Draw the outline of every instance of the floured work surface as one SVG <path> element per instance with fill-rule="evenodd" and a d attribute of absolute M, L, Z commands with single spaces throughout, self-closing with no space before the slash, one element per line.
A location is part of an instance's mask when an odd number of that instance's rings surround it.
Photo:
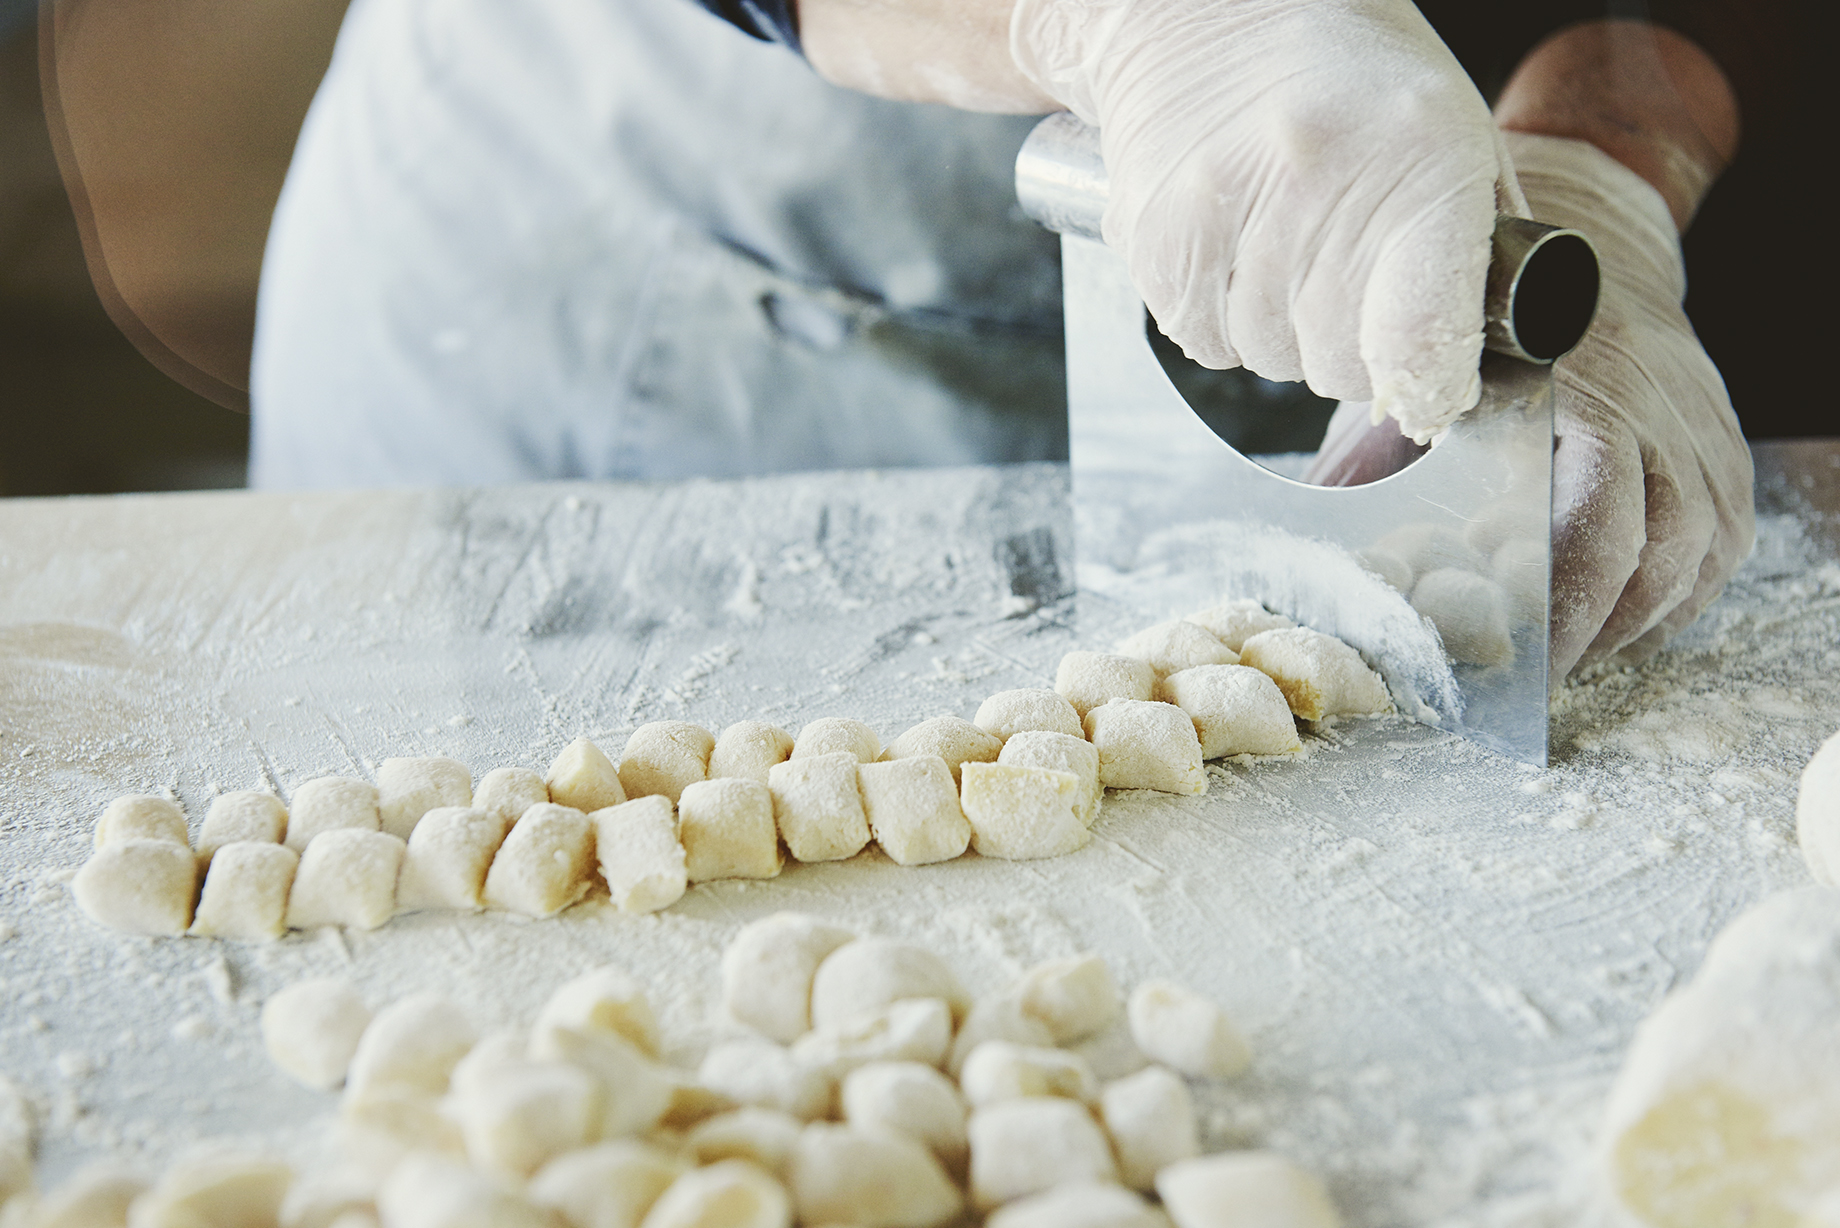
<path fill-rule="evenodd" d="M 1095 949 L 1128 981 L 1169 975 L 1224 1003 L 1252 1041 L 1252 1073 L 1202 1098 L 1205 1146 L 1272 1145 L 1326 1176 L 1351 1225 L 1577 1222 L 1581 1159 L 1604 1092 L 1637 1021 L 1697 962 L 1720 925 L 1771 889 L 1806 881 L 1792 832 L 1795 774 L 1840 715 L 1840 567 L 1833 542 L 1836 449 L 1766 454 L 1759 548 L 1730 590 L 1678 645 L 1648 667 L 1568 689 L 1556 714 L 1557 767 L 1540 772 L 1399 719 L 1351 721 L 1306 738 L 1303 757 L 1212 769 L 1206 797 L 1113 793 L 1085 851 L 1045 862 L 958 861 L 904 870 L 872 851 L 840 864 L 790 865 L 777 881 L 702 884 L 666 913 L 632 918 L 593 898 L 551 921 L 418 913 L 369 934 L 296 934 L 273 946 L 125 938 L 80 915 L 65 884 L 88 853 L 92 821 L 113 795 L 171 788 L 196 823 L 216 790 L 293 787 L 316 774 L 370 775 L 387 755 L 452 754 L 474 769 L 543 764 L 579 734 L 615 750 L 640 722 L 861 717 L 885 737 L 1009 687 L 1046 685 L 1069 647 L 1107 647 L 1139 621 L 1089 601 L 1071 623 L 1064 472 L 1053 467 L 806 476 L 738 483 L 510 488 L 486 492 L 285 496 L 195 495 L 0 503 L 0 1067 L 38 1102 L 44 1183 L 103 1153 L 160 1160 L 206 1138 L 281 1139 L 333 1107 L 269 1067 L 255 1024 L 264 997 L 305 974 L 348 974 L 374 1003 L 430 987 L 466 1005 L 481 1028 L 526 1017 L 560 981 L 596 963 L 621 962 L 650 986 L 668 1035 L 715 1038 L 718 952 L 741 923 L 782 908 L 813 912 L 946 951 L 976 993 L 993 990 L 1039 959 Z"/>

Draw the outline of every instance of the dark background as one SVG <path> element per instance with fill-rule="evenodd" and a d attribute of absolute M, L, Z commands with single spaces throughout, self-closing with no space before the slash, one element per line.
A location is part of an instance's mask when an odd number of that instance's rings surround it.
<path fill-rule="evenodd" d="M 149 364 L 111 322 L 91 285 L 71 208 L 59 178 L 40 100 L 36 24 L 31 0 L 0 0 L 0 496 L 239 486 L 243 481 L 248 419 L 182 388 Z M 1817 199 L 1815 167 L 1834 146 L 1830 102 L 1816 102 L 1816 35 L 1810 7 L 1769 3 L 1666 7 L 1658 0 L 1653 9 L 1622 3 L 1617 15 L 1648 15 L 1681 27 L 1711 49 L 1737 83 L 1746 114 L 1743 144 L 1736 163 L 1712 190 L 1686 240 L 1690 316 L 1725 378 L 1748 436 L 1755 438 L 1840 434 L 1840 410 L 1826 384 L 1826 353 L 1814 329 L 1833 320 L 1828 247 L 1816 227 Z M 1605 13 L 1603 4 L 1520 5 L 1424 0 L 1422 8 L 1491 100 L 1528 47 L 1563 23 Z M 323 59 L 329 48 L 312 46 L 301 53 Z"/>

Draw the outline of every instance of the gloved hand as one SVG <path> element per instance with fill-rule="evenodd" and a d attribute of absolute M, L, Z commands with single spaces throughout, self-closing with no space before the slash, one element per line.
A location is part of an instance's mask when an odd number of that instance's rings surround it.
<path fill-rule="evenodd" d="M 1581 344 L 1556 364 L 1551 648 L 1553 677 L 1613 657 L 1628 663 L 1645 658 L 1698 615 L 1728 579 L 1755 539 L 1751 459 L 1718 371 L 1701 346 L 1682 308 L 1686 282 L 1674 222 L 1661 195 L 1635 173 L 1587 142 L 1511 131 L 1505 136 L 1534 218 L 1585 232 L 1597 249 L 1602 278 L 1597 315 Z M 1370 426 L 1366 405 L 1339 407 L 1308 479 L 1324 484 L 1356 484 L 1395 471 L 1413 458 L 1391 423 Z"/>
<path fill-rule="evenodd" d="M 1244 365 L 1272 381 L 1305 380 L 1323 396 L 1374 402 L 1423 443 L 1477 401 L 1484 282 L 1496 212 L 1525 213 L 1496 129 L 1474 85 L 1409 0 L 1017 0 L 1011 21 L 1011 52 L 1018 68 L 1045 93 L 1100 129 L 1111 191 L 1103 223 L 1104 241 L 1126 259 L 1137 287 L 1160 326 L 1193 359 L 1212 368 Z"/>

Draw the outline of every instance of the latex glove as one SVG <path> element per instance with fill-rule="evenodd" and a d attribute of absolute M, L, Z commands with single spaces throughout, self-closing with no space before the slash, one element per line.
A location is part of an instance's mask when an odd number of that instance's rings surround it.
<path fill-rule="evenodd" d="M 1580 345 L 1556 364 L 1551 652 L 1553 677 L 1611 658 L 1627 662 L 1643 659 L 1696 617 L 1721 589 L 1755 540 L 1751 459 L 1718 371 L 1695 336 L 1682 308 L 1686 283 L 1675 225 L 1660 194 L 1632 171 L 1586 142 L 1510 131 L 1506 138 L 1535 219 L 1582 230 L 1595 244 L 1603 273 L 1597 315 Z M 1337 485 L 1370 481 L 1403 467 L 1416 453 L 1389 424 L 1370 426 L 1366 405 L 1340 406 L 1307 479 Z"/>
<path fill-rule="evenodd" d="M 1495 213 L 1524 211 L 1495 126 L 1476 88 L 1409 0 L 1018 0 L 1011 21 L 1011 52 L 1018 68 L 1044 92 L 1099 128 L 1111 187 L 1102 226 L 1105 242 L 1127 260 L 1134 282 L 1160 326 L 1193 359 L 1214 369 L 1244 365 L 1272 381 L 1306 380 L 1321 395 L 1374 402 L 1420 442 L 1429 439 L 1478 399 L 1484 282 Z"/>

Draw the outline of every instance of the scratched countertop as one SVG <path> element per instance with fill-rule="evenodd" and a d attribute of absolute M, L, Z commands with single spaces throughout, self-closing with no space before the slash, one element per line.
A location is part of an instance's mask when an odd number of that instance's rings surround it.
<path fill-rule="evenodd" d="M 218 790 L 293 787 L 317 774 L 368 774 L 388 755 L 450 754 L 473 767 L 537 766 L 584 733 L 613 753 L 641 722 L 861 717 L 887 738 L 942 712 L 967 716 L 994 690 L 1049 684 L 1059 655 L 1133 630 L 1120 610 L 1072 596 L 1065 469 L 1056 465 L 801 475 L 733 482 L 543 485 L 460 491 L 168 495 L 0 502 L 0 1068 L 37 1106 L 43 1182 L 103 1156 L 149 1166 L 213 1138 L 304 1148 L 331 1105 L 270 1069 L 254 1031 L 261 1000 L 291 979 L 339 970 L 378 1003 L 414 987 L 455 993 L 489 1026 L 529 1016 L 549 987 L 588 964 L 614 958 L 648 980 L 682 1061 L 723 1030 L 712 994 L 720 945 L 745 921 L 785 907 L 817 912 L 939 948 L 977 991 L 992 991 L 1034 960 L 1091 948 L 1107 956 L 1123 982 L 1171 975 L 1222 1001 L 1249 1036 L 1257 1058 L 1248 1077 L 1199 1092 L 1210 1146 L 1274 1145 L 1323 1173 L 1352 1225 L 1586 1223 L 1589 1132 L 1632 1030 L 1731 917 L 1772 890 L 1806 881 L 1792 835 L 1795 774 L 1840 716 L 1840 444 L 1759 446 L 1760 546 L 1723 598 L 1656 662 L 1565 688 L 1554 707 L 1556 762 L 1539 771 L 1394 717 L 1317 730 L 1300 758 L 1220 765 L 1204 798 L 1113 792 L 1086 851 L 1038 864 L 981 860 L 904 870 L 871 851 L 842 864 L 793 867 L 767 884 L 706 883 L 658 917 L 624 918 L 593 898 L 551 922 L 421 913 L 367 934 L 297 935 L 270 946 L 127 938 L 98 929 L 77 910 L 66 887 L 102 805 L 121 792 L 171 791 L 196 824 Z"/>

